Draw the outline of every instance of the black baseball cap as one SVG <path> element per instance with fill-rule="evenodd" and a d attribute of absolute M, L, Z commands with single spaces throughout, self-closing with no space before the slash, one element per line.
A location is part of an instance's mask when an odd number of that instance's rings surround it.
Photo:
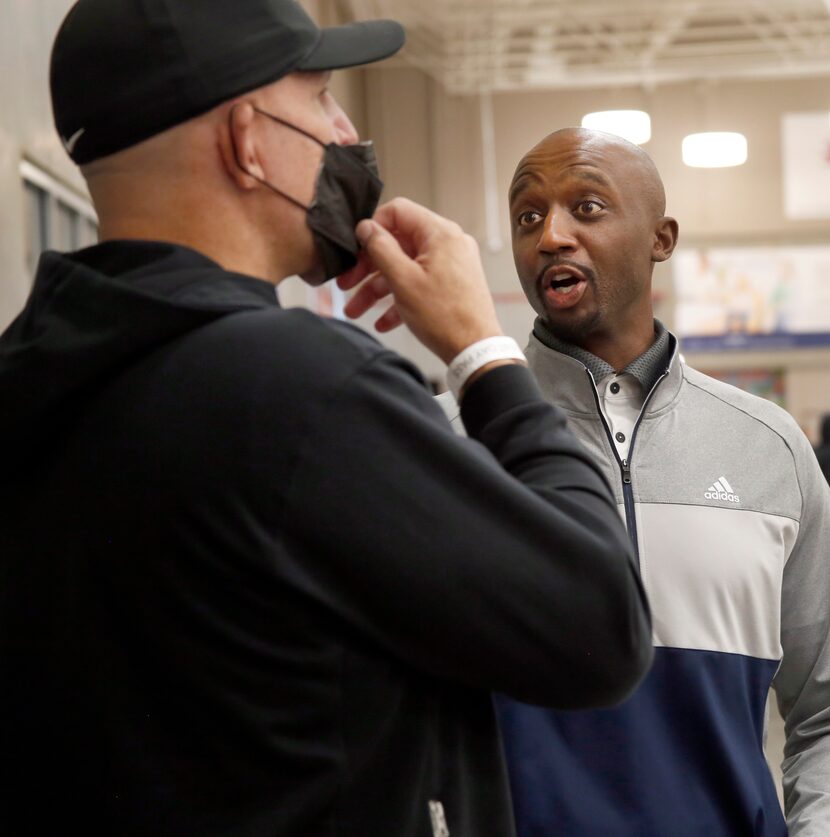
<path fill-rule="evenodd" d="M 198 115 L 241 94 L 273 82 L 293 71 L 331 70 L 374 62 L 396 53 L 404 43 L 404 29 L 394 21 L 378 20 L 320 29 L 295 0 L 78 0 L 61 24 L 52 49 L 50 76 L 53 113 L 57 130 L 70 157 L 79 165 L 124 149 Z"/>

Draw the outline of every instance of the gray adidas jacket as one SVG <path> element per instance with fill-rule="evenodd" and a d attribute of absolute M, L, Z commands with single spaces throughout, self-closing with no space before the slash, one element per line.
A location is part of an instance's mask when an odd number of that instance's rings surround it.
<path fill-rule="evenodd" d="M 627 800 L 626 825 L 612 833 L 644 835 L 686 833 L 780 835 L 786 832 L 762 749 L 765 698 L 771 682 L 786 724 L 787 742 L 783 766 L 785 804 L 790 837 L 830 836 L 830 492 L 807 439 L 784 409 L 690 369 L 675 356 L 647 400 L 632 438 L 628 462 L 621 463 L 602 420 L 592 376 L 579 361 L 549 348 L 532 336 L 525 353 L 545 395 L 566 413 L 570 427 L 603 468 L 638 550 L 641 576 L 652 606 L 655 665 L 632 699 L 601 716 L 601 731 L 594 713 L 553 713 L 502 700 L 501 713 L 520 834 L 557 825 L 560 835 L 606 833 L 591 824 L 618 818 L 620 793 Z M 452 398 L 439 397 L 447 414 L 459 425 Z"/>

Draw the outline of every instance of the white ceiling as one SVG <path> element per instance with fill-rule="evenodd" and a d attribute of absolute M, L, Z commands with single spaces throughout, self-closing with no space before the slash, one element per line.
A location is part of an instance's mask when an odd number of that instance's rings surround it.
<path fill-rule="evenodd" d="M 409 38 L 401 59 L 420 67 L 454 94 L 536 88 L 567 88 L 654 84 L 702 79 L 830 75 L 830 0 L 339 0 L 346 19 L 393 18 L 405 24 Z"/>

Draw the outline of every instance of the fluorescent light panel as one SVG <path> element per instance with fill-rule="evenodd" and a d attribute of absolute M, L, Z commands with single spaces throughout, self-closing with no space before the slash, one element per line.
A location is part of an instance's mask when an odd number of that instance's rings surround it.
<path fill-rule="evenodd" d="M 649 113 L 638 110 L 610 110 L 590 113 L 584 116 L 581 123 L 582 127 L 605 132 L 619 136 L 637 145 L 641 145 L 649 141 L 651 137 L 651 125 Z"/>
<path fill-rule="evenodd" d="M 682 159 L 687 166 L 701 168 L 719 168 L 743 165 L 747 159 L 747 140 L 743 134 L 732 132 L 706 132 L 687 135 L 682 142 Z"/>

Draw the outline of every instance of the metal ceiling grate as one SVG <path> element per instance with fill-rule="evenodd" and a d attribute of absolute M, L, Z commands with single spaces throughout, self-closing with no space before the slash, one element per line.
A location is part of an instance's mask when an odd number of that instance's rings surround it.
<path fill-rule="evenodd" d="M 402 21 L 409 35 L 402 59 L 421 68 L 455 94 L 535 88 L 564 88 L 654 84 L 691 79 L 830 75 L 830 12 L 824 0 L 340 0 L 347 19 L 387 17 Z"/>

